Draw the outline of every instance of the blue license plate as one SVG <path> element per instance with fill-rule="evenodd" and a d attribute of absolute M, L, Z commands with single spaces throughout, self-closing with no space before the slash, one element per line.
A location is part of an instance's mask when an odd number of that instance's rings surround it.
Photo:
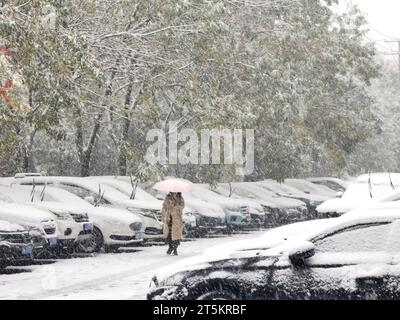
<path fill-rule="evenodd" d="M 30 245 L 22 247 L 21 252 L 22 255 L 31 255 L 33 250 L 33 247 Z"/>
<path fill-rule="evenodd" d="M 145 233 L 142 231 L 138 231 L 136 234 L 136 239 L 138 240 L 142 240 L 144 236 Z"/>
<path fill-rule="evenodd" d="M 93 224 L 91 223 L 85 223 L 83 226 L 83 230 L 86 231 L 92 231 L 93 229 Z"/>
<path fill-rule="evenodd" d="M 49 238 L 48 240 L 48 244 L 51 246 L 53 246 L 57 244 L 57 238 Z"/>

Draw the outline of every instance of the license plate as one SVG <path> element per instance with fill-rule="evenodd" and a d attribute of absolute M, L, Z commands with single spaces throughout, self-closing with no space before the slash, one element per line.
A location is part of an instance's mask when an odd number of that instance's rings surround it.
<path fill-rule="evenodd" d="M 140 231 L 136 233 L 136 239 L 139 240 L 143 239 L 144 235 L 144 232 L 142 231 Z"/>
<path fill-rule="evenodd" d="M 48 240 L 48 244 L 51 246 L 53 246 L 57 244 L 57 239 L 55 238 L 49 238 Z"/>
<path fill-rule="evenodd" d="M 92 231 L 93 229 L 93 224 L 89 223 L 85 223 L 83 226 L 83 230 L 86 231 Z"/>
<path fill-rule="evenodd" d="M 33 248 L 31 245 L 26 246 L 22 247 L 21 252 L 22 255 L 28 255 L 32 254 Z"/>

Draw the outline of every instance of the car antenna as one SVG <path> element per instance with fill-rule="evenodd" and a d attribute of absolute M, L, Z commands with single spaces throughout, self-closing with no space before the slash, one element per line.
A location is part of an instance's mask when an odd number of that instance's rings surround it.
<path fill-rule="evenodd" d="M 47 186 L 47 182 L 45 183 L 40 195 L 40 201 L 43 202 L 44 200 L 45 195 Z"/>
<path fill-rule="evenodd" d="M 371 170 L 369 170 L 369 175 L 368 182 L 370 197 L 373 198 L 372 191 L 371 176 Z"/>
<path fill-rule="evenodd" d="M 392 182 L 390 171 L 389 174 L 390 186 L 391 186 L 394 191 L 396 188 L 393 183 L 393 180 Z"/>
<path fill-rule="evenodd" d="M 134 200 L 136 195 L 137 190 L 138 180 L 134 180 L 131 174 L 130 176 L 130 180 L 132 188 L 132 191 L 130 196 L 130 200 Z"/>
<path fill-rule="evenodd" d="M 36 187 L 35 179 L 33 179 L 32 189 L 31 192 L 30 197 L 31 195 L 31 200 L 29 201 L 34 202 L 35 189 Z"/>

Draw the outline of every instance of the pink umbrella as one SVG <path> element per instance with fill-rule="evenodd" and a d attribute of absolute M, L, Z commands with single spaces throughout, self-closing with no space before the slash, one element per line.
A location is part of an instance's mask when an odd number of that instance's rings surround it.
<path fill-rule="evenodd" d="M 192 188 L 192 186 L 190 182 L 184 180 L 178 179 L 167 179 L 169 180 L 164 180 L 155 184 L 153 188 L 159 191 L 166 192 L 191 192 Z"/>

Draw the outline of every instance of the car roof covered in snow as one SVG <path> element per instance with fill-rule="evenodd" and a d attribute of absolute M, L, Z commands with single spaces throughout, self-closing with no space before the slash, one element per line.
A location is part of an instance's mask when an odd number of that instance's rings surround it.
<path fill-rule="evenodd" d="M 161 209 L 158 202 L 154 202 L 134 200 L 130 200 L 128 196 L 114 188 L 110 186 L 103 183 L 99 183 L 94 180 L 78 177 L 70 177 L 50 176 L 48 177 L 37 177 L 17 179 L 11 180 L 15 183 L 26 184 L 30 184 L 34 182 L 37 184 L 45 184 L 45 183 L 57 185 L 57 183 L 74 186 L 78 186 L 85 189 L 89 190 L 93 193 L 98 194 L 100 185 L 102 194 L 104 191 L 104 199 L 108 201 L 112 204 L 122 205 L 128 208 L 129 207 L 142 209 L 159 210 Z"/>
<path fill-rule="evenodd" d="M 52 211 L 53 210 L 62 211 L 66 213 L 70 212 L 79 213 L 86 213 L 83 209 L 77 206 L 70 204 L 65 204 L 57 202 L 52 199 L 49 201 L 40 201 L 40 195 L 43 190 L 42 185 L 34 189 L 30 186 L 11 185 L 10 187 L 0 186 L 0 197 L 3 201 L 16 203 L 23 204 L 34 207 Z M 32 195 L 32 190 L 33 192 L 33 198 Z"/>
<path fill-rule="evenodd" d="M 223 196 L 212 190 L 211 186 L 204 184 L 193 184 L 192 191 L 193 195 L 206 201 L 215 203 L 226 209 L 231 210 L 237 210 L 243 206 L 248 206 L 250 209 L 250 211 L 262 212 L 264 210 L 260 204 L 253 200 L 241 198 L 240 199 L 236 199 Z"/>
<path fill-rule="evenodd" d="M 350 181 L 346 181 L 338 178 L 330 177 L 315 177 L 313 178 L 308 178 L 307 180 L 313 183 L 314 183 L 333 182 L 341 186 L 345 189 L 350 185 Z"/>
<path fill-rule="evenodd" d="M 400 186 L 400 173 L 396 173 L 382 172 L 383 173 L 378 173 L 364 174 L 357 177 L 356 182 L 361 183 L 369 183 L 369 181 L 373 184 L 380 185 L 378 184 L 390 185 L 392 181 L 392 183 L 397 186 Z"/>
<path fill-rule="evenodd" d="M 354 182 L 348 187 L 341 198 L 332 199 L 327 201 L 323 203 L 317 207 L 317 211 L 322 213 L 329 212 L 333 212 L 344 213 L 361 206 L 374 201 L 391 201 L 396 199 L 396 193 L 389 184 L 380 184 L 368 185 L 368 183 L 364 183 Z"/>
<path fill-rule="evenodd" d="M 305 203 L 299 200 L 280 196 L 251 182 L 234 182 L 236 183 L 231 183 L 231 187 L 226 183 L 218 184 L 215 190 L 224 194 L 228 196 L 232 187 L 233 195 L 239 197 L 243 196 L 248 197 L 252 197 L 253 201 L 257 201 L 266 206 L 273 208 L 292 208 L 305 207 Z"/>
<path fill-rule="evenodd" d="M 330 198 L 325 195 L 309 193 L 306 193 L 303 191 L 285 183 L 280 183 L 276 181 L 270 179 L 266 180 L 255 182 L 254 183 L 270 191 L 277 193 L 278 195 L 287 196 L 306 199 L 313 201 L 325 201 Z"/>
<path fill-rule="evenodd" d="M 106 218 L 125 223 L 142 222 L 142 219 L 137 215 L 127 210 L 102 206 L 96 207 L 87 202 L 74 194 L 66 190 L 59 188 L 51 186 L 47 186 L 46 189 L 45 200 L 50 200 L 59 202 L 63 204 L 67 203 L 79 208 L 90 215 L 88 216 L 95 219 L 100 218 Z"/>
<path fill-rule="evenodd" d="M 129 182 L 117 179 L 117 178 L 110 176 L 94 176 L 86 178 L 88 179 L 92 179 L 98 182 L 106 184 L 111 186 L 115 188 L 119 191 L 125 194 L 125 195 L 130 196 L 132 192 L 132 186 Z M 136 189 L 135 195 L 135 199 L 141 201 L 155 202 L 159 202 L 159 205 L 162 206 L 162 201 L 157 199 L 152 195 L 141 188 L 141 187 L 137 186 Z"/>
<path fill-rule="evenodd" d="M 322 197 L 331 198 L 335 197 L 336 193 L 335 191 L 323 185 L 317 185 L 309 181 L 302 179 L 285 179 L 284 183 L 297 189 L 305 193 L 307 193 L 319 195 Z"/>

